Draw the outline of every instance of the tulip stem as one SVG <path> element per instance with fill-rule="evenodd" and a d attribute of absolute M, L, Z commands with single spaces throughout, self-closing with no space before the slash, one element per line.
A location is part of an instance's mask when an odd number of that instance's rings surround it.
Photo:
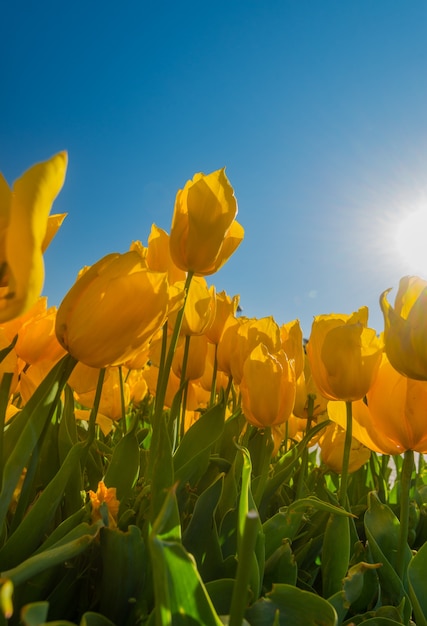
<path fill-rule="evenodd" d="M 94 403 L 90 413 L 88 427 L 88 436 L 86 440 L 86 449 L 88 450 L 95 438 L 96 430 L 96 419 L 98 412 L 102 391 L 106 370 L 106 368 L 101 368 L 99 372 L 98 380 L 95 394 Z"/>
<path fill-rule="evenodd" d="M 405 565 L 405 560 L 408 548 L 409 511 L 411 482 L 414 465 L 414 454 L 412 450 L 408 450 L 404 452 L 403 464 L 401 474 L 400 505 L 400 525 L 399 540 L 396 561 L 396 571 L 400 579 L 403 580 Z"/>
<path fill-rule="evenodd" d="M 183 391 L 180 410 L 177 417 L 178 421 L 178 426 L 176 430 L 177 434 L 177 446 L 184 436 L 185 428 L 185 417 L 187 400 L 188 390 L 188 380 L 186 380 L 186 373 L 188 361 L 190 342 L 191 336 L 186 334 L 184 349 L 181 372 L 180 385 Z"/>
<path fill-rule="evenodd" d="M 298 478 L 296 492 L 296 498 L 297 500 L 302 498 L 304 494 L 303 493 L 304 486 L 305 476 L 307 470 L 308 456 L 308 441 L 307 446 L 304 448 L 301 459 L 301 463 Z M 314 410 L 315 394 L 308 394 L 307 399 L 307 423 L 305 433 L 306 435 L 308 433 L 311 427 L 311 423 L 313 416 Z"/>
<path fill-rule="evenodd" d="M 242 538 L 241 549 L 239 549 L 237 570 L 233 590 L 230 611 L 229 622 L 229 626 L 242 626 L 245 611 L 248 605 L 249 593 L 249 583 L 251 571 L 251 565 L 255 549 L 259 520 L 258 512 L 255 510 L 249 510 L 246 516 Z"/>
<path fill-rule="evenodd" d="M 339 496 L 339 502 L 342 507 L 346 508 L 349 463 L 352 440 L 352 401 L 346 401 L 346 433 L 344 447 L 342 467 Z"/>
<path fill-rule="evenodd" d="M 213 365 L 213 370 L 211 386 L 211 390 L 210 401 L 209 406 L 211 407 L 215 404 L 216 396 L 216 385 L 218 366 L 217 358 L 218 344 L 214 344 L 215 346 Z"/>
<path fill-rule="evenodd" d="M 160 370 L 156 392 L 154 418 L 154 424 L 158 423 L 162 415 L 168 382 L 173 358 L 178 341 L 183 319 L 185 306 L 191 281 L 194 274 L 193 272 L 188 272 L 184 288 L 184 303 L 177 315 L 176 322 L 173 330 L 169 347 L 162 370 Z"/>
<path fill-rule="evenodd" d="M 0 459 L 0 491 L 2 490 L 3 484 L 3 476 L 4 460 L 3 456 L 4 426 L 6 419 L 6 410 L 8 405 L 10 390 L 11 385 L 13 376 L 13 372 L 5 372 L 2 377 L 0 387 Z"/>

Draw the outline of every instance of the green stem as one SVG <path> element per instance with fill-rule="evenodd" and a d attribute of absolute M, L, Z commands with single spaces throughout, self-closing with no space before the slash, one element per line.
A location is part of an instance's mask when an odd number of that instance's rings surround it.
<path fill-rule="evenodd" d="M 4 453 L 3 447 L 4 443 L 4 428 L 6 417 L 6 412 L 9 400 L 11 383 L 13 378 L 13 373 L 9 372 L 5 372 L 1 380 L 0 389 L 0 492 L 3 486 L 3 470 L 5 462 L 3 457 Z"/>
<path fill-rule="evenodd" d="M 346 508 L 349 463 L 352 440 L 352 401 L 346 401 L 346 432 L 344 449 L 339 495 L 339 502 L 342 507 Z"/>
<path fill-rule="evenodd" d="M 94 403 L 90 413 L 89 421 L 88 426 L 88 436 L 86 442 L 86 448 L 88 449 L 94 440 L 96 432 L 96 419 L 98 412 L 106 370 L 105 368 L 101 368 L 99 373 L 97 385 L 95 394 Z"/>
<path fill-rule="evenodd" d="M 412 472 L 414 467 L 414 454 L 412 450 L 406 450 L 404 456 L 401 477 L 400 504 L 400 525 L 399 540 L 396 561 L 396 571 L 401 580 L 403 580 L 405 561 L 405 556 L 408 546 L 409 513 L 410 497 L 410 492 L 412 476 Z"/>
<path fill-rule="evenodd" d="M 231 603 L 229 622 L 229 626 L 242 626 L 245 611 L 248 604 L 248 589 L 251 571 L 252 560 L 255 548 L 259 519 L 258 513 L 254 509 L 247 512 L 242 539 L 241 548 L 239 553 L 236 577 L 234 584 Z"/>
<path fill-rule="evenodd" d="M 186 379 L 186 373 L 188 361 L 190 343 L 191 335 L 185 335 L 185 341 L 180 380 L 180 386 L 183 387 L 183 392 L 180 410 L 179 409 L 178 416 L 178 426 L 177 431 L 178 437 L 177 446 L 184 436 L 185 426 L 185 414 L 187 401 L 188 389 L 188 382 Z"/>
<path fill-rule="evenodd" d="M 308 441 L 307 444 L 303 451 L 302 455 L 300 468 L 297 485 L 296 492 L 296 501 L 302 498 L 304 494 L 303 493 L 305 475 L 307 470 L 308 458 Z M 313 417 L 314 409 L 315 395 L 311 394 L 308 394 L 307 399 L 307 422 L 305 432 L 306 435 L 311 427 L 311 422 Z"/>
<path fill-rule="evenodd" d="M 126 434 L 127 429 L 126 420 L 126 411 L 124 393 L 124 387 L 123 370 L 121 365 L 118 369 L 119 373 L 120 396 L 121 404 L 121 410 L 123 429 L 123 434 Z"/>
<path fill-rule="evenodd" d="M 211 407 L 215 404 L 216 396 L 216 391 L 217 371 L 218 365 L 217 358 L 217 354 L 218 346 L 219 345 L 215 344 L 214 358 L 213 367 L 213 373 L 212 377 L 211 390 L 210 401 L 209 406 Z"/>
<path fill-rule="evenodd" d="M 159 377 L 156 392 L 154 416 L 153 419 L 156 425 L 160 419 L 163 412 L 164 402 L 173 358 L 176 348 L 183 319 L 185 306 L 191 281 L 194 274 L 190 271 L 187 276 L 184 288 L 185 293 L 183 306 L 178 313 L 175 325 L 173 330 L 169 347 L 164 364 L 163 371 L 159 370 Z"/>

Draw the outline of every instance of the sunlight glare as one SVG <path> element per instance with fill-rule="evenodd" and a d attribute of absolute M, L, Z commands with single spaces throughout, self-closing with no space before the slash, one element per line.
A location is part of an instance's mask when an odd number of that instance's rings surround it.
<path fill-rule="evenodd" d="M 402 259 L 407 265 L 409 271 L 426 275 L 427 273 L 427 208 L 412 213 L 403 219 L 397 226 L 395 233 L 395 240 L 398 251 Z"/>

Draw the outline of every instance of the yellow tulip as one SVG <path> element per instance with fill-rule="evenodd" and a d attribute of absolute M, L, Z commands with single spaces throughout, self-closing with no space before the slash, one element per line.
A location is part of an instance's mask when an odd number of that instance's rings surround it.
<path fill-rule="evenodd" d="M 417 380 L 427 380 L 427 281 L 413 276 L 405 276 L 400 281 L 394 309 L 389 303 L 386 297 L 390 289 L 383 292 L 380 298 L 380 303 L 384 318 L 385 325 L 384 334 L 385 350 L 390 362 L 397 371 L 404 375 Z"/>
<path fill-rule="evenodd" d="M 310 337 L 306 348 L 314 381 L 320 392 L 328 399 L 335 400 L 353 401 L 364 397 L 374 382 L 381 360 L 382 344 L 376 335 L 375 330 L 367 327 L 368 311 L 367 307 L 363 307 L 351 315 L 340 315 L 334 314 L 318 316 L 314 319 Z"/>
<path fill-rule="evenodd" d="M 171 257 L 169 245 L 169 235 L 163 230 L 153 224 L 148 238 L 147 261 L 148 267 L 154 271 L 167 272 L 168 276 L 168 280 L 170 284 L 180 281 L 185 281 L 186 277 L 186 272 L 176 266 Z"/>
<path fill-rule="evenodd" d="M 323 434 L 319 440 L 319 445 L 321 452 L 321 458 L 323 463 L 330 469 L 337 473 L 341 473 L 342 469 L 343 456 L 343 452 L 345 441 L 345 430 L 335 423 L 327 426 Z M 370 457 L 371 451 L 356 439 L 353 436 L 351 444 L 348 470 L 351 474 L 356 471 L 366 463 Z"/>
<path fill-rule="evenodd" d="M 36 301 L 42 291 L 44 280 L 44 270 L 43 253 L 60 224 L 60 220 L 53 219 L 48 227 L 50 210 L 55 199 L 64 184 L 67 162 L 67 154 L 63 151 L 45 162 L 34 165 L 19 178 L 10 189 L 4 178 L 0 173 L 0 323 L 10 320 L 26 312 Z"/>
<path fill-rule="evenodd" d="M 185 380 L 195 380 L 201 378 L 204 372 L 207 357 L 208 341 L 206 335 L 195 335 L 190 338 L 189 342 L 185 374 Z M 172 369 L 177 377 L 181 378 L 183 361 L 186 341 L 184 337 L 180 337 L 172 362 Z"/>
<path fill-rule="evenodd" d="M 254 348 L 262 343 L 266 347 L 270 354 L 275 354 L 281 351 L 281 346 L 280 329 L 272 316 L 269 317 L 249 319 L 242 321 L 237 328 L 235 341 L 232 352 L 230 356 L 231 370 L 234 381 L 239 385 L 243 375 L 244 363 Z"/>
<path fill-rule="evenodd" d="M 300 326 L 299 320 L 294 320 L 285 324 L 280 327 L 281 343 L 283 349 L 289 358 L 294 360 L 295 374 L 296 378 L 298 379 L 304 368 L 304 356 L 303 337 L 302 330 Z"/>
<path fill-rule="evenodd" d="M 426 417 L 427 395 L 427 381 L 417 381 L 402 375 L 392 366 L 384 353 L 376 379 L 367 395 L 367 404 L 362 401 L 353 403 L 353 435 L 373 451 L 395 455 L 411 450 L 427 454 L 427 426 Z M 340 402 L 330 402 L 328 406 L 328 413 L 330 418 L 344 427 L 345 421 L 345 405 Z"/>
<path fill-rule="evenodd" d="M 237 295 L 231 297 L 227 295 L 225 291 L 216 294 L 215 299 L 216 302 L 215 315 L 211 324 L 206 331 L 206 335 L 211 342 L 218 345 L 220 341 L 224 328 L 229 316 L 235 316 L 239 301 L 239 296 Z"/>
<path fill-rule="evenodd" d="M 252 351 L 244 363 L 242 379 L 240 385 L 243 412 L 248 422 L 260 428 L 274 426 L 282 423 L 289 419 L 293 408 L 295 397 L 295 377 L 293 368 L 285 353 L 281 351 L 273 356 L 264 344 L 259 344 Z"/>
<path fill-rule="evenodd" d="M 3 325 L 3 329 L 11 336 L 16 329 L 15 334 L 19 334 L 15 347 L 15 351 L 19 358 L 29 364 L 33 364 L 45 360 L 49 361 L 52 365 L 58 361 L 65 353 L 65 351 L 58 341 L 55 334 L 56 307 L 47 308 L 47 297 L 41 297 L 31 309 L 25 315 Z M 18 328 L 18 321 L 22 321 Z"/>
<path fill-rule="evenodd" d="M 56 334 L 61 345 L 75 358 L 92 367 L 101 368 L 110 365 L 120 365 L 136 356 L 144 345 L 163 324 L 167 317 L 169 298 L 167 278 L 165 273 L 153 272 L 147 269 L 144 259 L 135 250 L 122 254 L 114 253 L 106 256 L 84 272 L 66 295 L 57 312 L 56 325 Z"/>
<path fill-rule="evenodd" d="M 216 304 L 214 286 L 208 287 L 206 280 L 202 277 L 194 277 L 191 282 L 188 292 L 187 299 L 185 306 L 181 329 L 181 335 L 202 335 L 210 326 L 215 316 Z M 168 321 L 169 328 L 173 330 L 178 313 L 176 306 L 173 311 L 169 312 Z M 183 293 L 184 283 L 175 283 L 174 287 Z"/>
<path fill-rule="evenodd" d="M 169 242 L 171 255 L 176 266 L 183 270 L 191 272 L 197 275 L 209 275 L 215 273 L 228 259 L 236 249 L 243 239 L 244 231 L 241 225 L 235 219 L 237 212 L 237 204 L 233 189 L 226 176 L 224 168 L 207 175 L 200 173 L 195 175 L 192 181 L 188 181 L 182 190 L 178 191 L 176 198 Z"/>

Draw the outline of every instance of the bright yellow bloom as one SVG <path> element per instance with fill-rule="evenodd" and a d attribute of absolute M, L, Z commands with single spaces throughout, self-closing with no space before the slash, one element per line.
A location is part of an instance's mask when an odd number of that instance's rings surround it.
<path fill-rule="evenodd" d="M 280 331 L 279 327 L 272 316 L 269 317 L 248 319 L 242 321 L 237 328 L 235 341 L 233 347 L 230 357 L 231 369 L 234 381 L 239 385 L 243 374 L 244 363 L 255 347 L 262 343 L 267 349 L 270 354 L 275 354 L 282 350 L 281 345 Z"/>
<path fill-rule="evenodd" d="M 65 353 L 64 349 L 59 343 L 55 334 L 56 307 L 47 308 L 47 297 L 41 297 L 26 315 L 4 325 L 4 330 L 11 335 L 15 329 L 18 335 L 18 339 L 15 346 L 16 355 L 28 364 L 34 364 L 43 360 L 49 361 L 52 365 L 58 361 Z M 15 324 L 22 320 L 20 327 Z"/>
<path fill-rule="evenodd" d="M 307 347 L 307 352 L 314 381 L 320 392 L 328 399 L 337 400 L 353 401 L 364 397 L 374 381 L 381 361 L 382 345 L 374 330 L 367 327 L 368 311 L 367 307 L 363 307 L 351 315 L 340 315 L 334 314 L 318 316 L 314 319 L 310 337 Z"/>
<path fill-rule="evenodd" d="M 427 281 L 413 276 L 405 276 L 400 281 L 394 309 L 390 305 L 386 297 L 390 289 L 383 292 L 380 298 L 380 303 L 384 318 L 385 325 L 384 334 L 385 350 L 390 362 L 397 371 L 404 375 L 417 380 L 427 380 Z"/>
<path fill-rule="evenodd" d="M 148 270 L 144 260 L 135 250 L 122 254 L 114 253 L 106 256 L 84 272 L 67 294 L 58 309 L 56 323 L 56 333 L 59 341 L 68 352 L 77 359 L 90 366 L 100 368 L 110 365 L 119 365 L 133 358 L 143 346 L 163 324 L 167 316 L 169 300 L 167 274 Z"/>
<path fill-rule="evenodd" d="M 182 321 L 181 331 L 181 335 L 202 335 L 210 326 L 215 316 L 216 305 L 215 290 L 214 286 L 208 287 L 206 280 L 202 277 L 193 277 L 189 288 Z M 168 325 L 171 330 L 174 328 L 178 312 L 176 306 L 173 311 L 169 313 L 168 320 Z M 183 294 L 184 283 L 175 283 L 174 287 L 179 289 L 181 286 Z"/>
<path fill-rule="evenodd" d="M 286 421 L 290 416 L 293 408 L 295 397 L 295 377 L 293 368 L 285 353 L 281 351 L 273 356 L 264 344 L 259 344 L 252 351 L 244 363 L 242 379 L 240 385 L 243 412 L 247 420 L 252 424 L 261 428 L 277 425 Z"/>
<path fill-rule="evenodd" d="M 321 452 L 321 459 L 330 469 L 337 473 L 341 473 L 342 469 L 343 453 L 346 435 L 345 430 L 336 424 L 330 424 L 325 430 L 319 440 L 319 445 Z M 353 436 L 351 444 L 348 472 L 352 473 L 356 471 L 366 463 L 370 457 L 371 451 L 356 439 Z"/>
<path fill-rule="evenodd" d="M 306 420 L 308 416 L 308 396 L 310 395 L 314 397 L 313 411 L 311 417 L 316 417 L 325 412 L 328 402 L 326 398 L 321 394 L 316 386 L 311 373 L 308 357 L 304 354 L 304 369 L 301 375 L 297 378 L 296 387 L 296 395 L 295 404 L 293 412 L 295 416 Z"/>
<path fill-rule="evenodd" d="M 169 243 L 169 236 L 167 232 L 153 224 L 148 238 L 147 261 L 148 267 L 154 271 L 167 272 L 169 285 L 179 281 L 185 281 L 186 277 L 186 272 L 176 266 L 171 257 Z"/>
<path fill-rule="evenodd" d="M 64 184 L 67 162 L 67 154 L 63 151 L 45 162 L 34 165 L 19 178 L 11 190 L 1 173 L 0 176 L 0 322 L 5 322 L 25 313 L 34 303 L 40 295 L 44 281 L 44 270 L 43 253 L 60 224 L 61 220 L 53 216 L 49 227 L 49 215 L 53 202 Z"/>
<path fill-rule="evenodd" d="M 299 320 L 294 320 L 285 324 L 280 327 L 281 343 L 283 349 L 289 358 L 294 360 L 295 375 L 297 380 L 303 371 L 304 365 L 304 356 L 303 337 L 302 330 L 300 326 Z"/>
<path fill-rule="evenodd" d="M 202 377 L 204 373 L 206 364 L 208 344 L 208 338 L 204 335 L 195 335 L 190 337 L 189 342 L 185 375 L 185 380 L 196 380 Z M 182 369 L 186 341 L 184 337 L 180 337 L 173 359 L 172 368 L 175 374 L 181 379 Z"/>
<path fill-rule="evenodd" d="M 419 381 L 411 379 L 398 373 L 392 366 L 384 353 L 376 379 L 367 395 L 367 403 L 360 401 L 353 403 L 353 435 L 372 450 L 386 454 L 401 454 L 407 450 L 412 450 L 422 453 L 427 453 L 427 423 L 426 418 L 427 396 L 427 381 Z M 329 417 L 343 426 L 345 425 L 345 403 L 333 402 L 328 405 Z"/>
<path fill-rule="evenodd" d="M 170 252 L 175 265 L 181 269 L 199 275 L 209 275 L 215 273 L 228 259 L 242 241 L 244 234 L 243 228 L 235 219 L 237 212 L 237 204 L 233 189 L 226 176 L 224 168 L 207 175 L 200 173 L 195 175 L 192 181 L 188 181 L 183 189 L 178 191 L 176 198 L 170 236 Z"/>
<path fill-rule="evenodd" d="M 213 321 L 206 331 L 206 335 L 211 342 L 215 344 L 219 344 L 224 328 L 229 316 L 235 316 L 239 301 L 239 296 L 237 295 L 231 297 L 227 295 L 225 291 L 216 294 L 215 298 L 216 302 L 215 315 Z"/>

